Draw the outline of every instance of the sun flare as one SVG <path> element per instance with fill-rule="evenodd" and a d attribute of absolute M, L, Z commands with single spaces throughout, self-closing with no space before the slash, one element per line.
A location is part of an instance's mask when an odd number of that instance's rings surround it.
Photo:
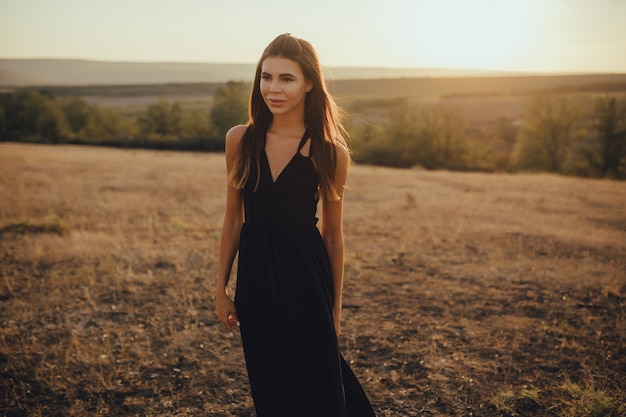
<path fill-rule="evenodd" d="M 513 61 L 518 62 L 531 45 L 533 34 L 532 20 L 536 13 L 537 4 L 532 1 L 506 1 L 476 0 L 464 2 L 447 0 L 418 3 L 414 6 L 413 15 L 417 17 L 407 34 L 417 58 L 431 65 L 447 67 L 463 68 L 500 69 Z"/>

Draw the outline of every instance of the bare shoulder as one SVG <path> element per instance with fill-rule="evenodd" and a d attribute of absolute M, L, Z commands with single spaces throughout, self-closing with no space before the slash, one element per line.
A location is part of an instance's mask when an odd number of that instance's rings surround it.
<path fill-rule="evenodd" d="M 245 133 L 247 129 L 247 125 L 237 125 L 232 128 L 228 131 L 226 135 L 225 146 L 225 154 L 227 162 L 228 169 L 230 170 L 230 168 L 235 162 L 239 153 L 240 144 Z"/>
<path fill-rule="evenodd" d="M 229 130 L 226 135 L 226 143 L 227 147 L 231 147 L 233 145 L 238 145 L 245 133 L 248 127 L 247 125 L 236 125 Z"/>
<path fill-rule="evenodd" d="M 337 141 L 335 144 L 335 149 L 337 160 L 337 167 L 348 167 L 350 164 L 350 152 L 346 145 Z"/>

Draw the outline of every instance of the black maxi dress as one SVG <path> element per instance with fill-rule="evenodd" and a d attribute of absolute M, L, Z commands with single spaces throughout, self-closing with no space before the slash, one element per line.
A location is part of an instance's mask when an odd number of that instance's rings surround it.
<path fill-rule="evenodd" d="M 243 191 L 245 222 L 241 230 L 235 300 L 249 379 L 257 417 L 369 417 L 374 415 L 371 405 L 351 369 L 339 352 L 332 314 L 334 292 L 331 266 L 324 243 L 316 225 L 316 216 L 318 188 L 317 174 L 310 158 L 300 153 L 308 138 L 306 132 L 294 156 L 274 182 L 265 151 L 261 153 L 260 172 L 253 166 L 253 172 Z M 260 175 L 258 187 L 255 191 L 256 175 Z M 254 134 L 250 127 L 245 135 Z"/>

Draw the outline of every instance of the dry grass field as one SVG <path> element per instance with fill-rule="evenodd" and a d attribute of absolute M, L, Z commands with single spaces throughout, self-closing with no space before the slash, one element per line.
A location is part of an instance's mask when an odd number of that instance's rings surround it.
<path fill-rule="evenodd" d="M 345 299 L 341 347 L 366 389 L 379 416 L 626 416 L 626 239 L 626 183 L 560 177 L 551 175 L 468 174 L 353 166 L 345 206 L 346 260 Z M 215 318 L 213 293 L 225 187 L 223 155 L 0 143 L 0 416 L 254 416 L 239 336 L 223 330 Z"/>

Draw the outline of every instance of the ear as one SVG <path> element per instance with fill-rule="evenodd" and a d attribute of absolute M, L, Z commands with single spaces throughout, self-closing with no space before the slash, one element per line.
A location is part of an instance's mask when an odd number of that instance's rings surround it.
<path fill-rule="evenodd" d="M 305 86 L 305 90 L 307 93 L 311 91 L 313 88 L 313 83 L 311 81 L 307 80 Z"/>

